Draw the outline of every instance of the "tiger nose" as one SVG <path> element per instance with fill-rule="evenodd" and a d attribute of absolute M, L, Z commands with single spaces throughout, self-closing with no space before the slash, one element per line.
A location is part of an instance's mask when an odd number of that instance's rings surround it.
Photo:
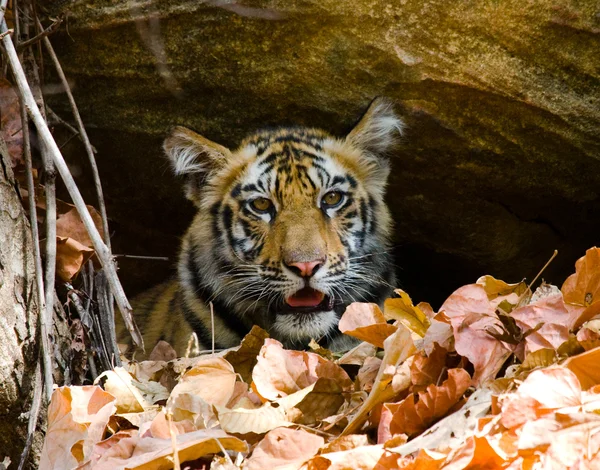
<path fill-rule="evenodd" d="M 287 267 L 291 269 L 294 273 L 298 274 L 302 277 L 309 277 L 313 276 L 316 271 L 322 266 L 324 260 L 316 260 L 312 261 L 306 262 L 301 262 L 285 263 Z"/>

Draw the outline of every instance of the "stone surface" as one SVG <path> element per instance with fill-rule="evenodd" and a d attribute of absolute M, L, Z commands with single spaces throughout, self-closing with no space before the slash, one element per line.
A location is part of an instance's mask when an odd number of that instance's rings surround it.
<path fill-rule="evenodd" d="M 394 159 L 389 198 L 396 221 L 397 254 L 404 287 L 417 300 L 441 301 L 454 288 L 487 272 L 510 281 L 533 277 L 556 247 L 561 254 L 544 277 L 559 284 L 572 269 L 575 259 L 598 240 L 600 199 L 600 6 L 593 0 L 399 0 L 313 1 L 241 0 L 182 1 L 58 0 L 48 2 L 51 14 L 68 12 L 66 26 L 53 40 L 97 149 L 118 249 L 137 254 L 172 255 L 191 212 L 160 154 L 160 139 L 171 125 L 182 124 L 231 147 L 249 131 L 268 125 L 292 123 L 314 125 L 343 136 L 374 96 L 386 95 L 397 101 L 409 127 Z M 122 266 L 133 290 L 166 274 L 165 262 Z M 73 165 L 84 167 L 77 145 L 73 139 L 65 149 Z M 59 93 L 49 100 L 57 112 L 68 119 L 66 100 Z"/>

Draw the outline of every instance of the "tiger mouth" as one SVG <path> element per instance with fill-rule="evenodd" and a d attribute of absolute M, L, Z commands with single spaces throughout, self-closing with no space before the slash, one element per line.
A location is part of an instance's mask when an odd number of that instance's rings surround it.
<path fill-rule="evenodd" d="M 334 305 L 334 301 L 333 297 L 327 295 L 322 292 L 310 287 L 305 287 L 292 295 L 285 299 L 285 304 L 282 313 L 309 313 L 332 310 Z"/>

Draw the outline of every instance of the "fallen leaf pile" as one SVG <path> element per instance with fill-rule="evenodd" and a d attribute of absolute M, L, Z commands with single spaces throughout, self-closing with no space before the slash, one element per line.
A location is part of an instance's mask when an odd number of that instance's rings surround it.
<path fill-rule="evenodd" d="M 594 318 L 600 310 L 600 249 L 592 248 L 576 263 L 576 272 L 559 288 L 544 284 L 532 294 L 525 283 L 509 284 L 487 275 L 455 291 L 436 313 L 427 303 L 414 305 L 406 292 L 397 291 L 398 297 L 386 301 L 382 310 L 374 304 L 351 304 L 340 321 L 339 330 L 358 339 L 357 346 L 340 357 L 312 342 L 309 351 L 288 350 L 256 326 L 237 348 L 193 358 L 171 359 L 168 345 L 160 344 L 154 361 L 130 362 L 97 378 L 100 385 L 56 388 L 49 410 L 49 421 L 40 469 L 166 469 L 175 468 L 340 470 L 345 469 L 589 469 L 600 468 L 600 320 Z"/>

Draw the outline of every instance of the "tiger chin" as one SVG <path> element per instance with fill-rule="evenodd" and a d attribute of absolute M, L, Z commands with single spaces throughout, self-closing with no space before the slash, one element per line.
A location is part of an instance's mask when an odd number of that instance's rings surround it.
<path fill-rule="evenodd" d="M 353 340 L 339 332 L 338 322 L 346 307 L 354 301 L 382 303 L 392 292 L 395 280 L 393 262 L 390 252 L 391 217 L 383 198 L 390 167 L 386 156 L 402 130 L 402 122 L 394 113 L 392 105 L 384 99 L 376 99 L 352 131 L 343 138 L 336 138 L 321 130 L 301 127 L 286 127 L 260 131 L 246 138 L 235 152 L 182 127 L 175 128 L 163 144 L 175 174 L 184 178 L 186 196 L 197 206 L 197 213 L 182 242 L 178 265 L 178 280 L 163 285 L 160 292 L 144 295 L 134 305 L 134 310 L 147 318 L 137 321 L 143 332 L 146 346 L 149 350 L 161 339 L 173 344 L 179 356 L 190 352 L 188 339 L 195 333 L 200 343 L 195 349 L 210 349 L 213 340 L 217 349 L 236 346 L 255 323 L 289 348 L 305 348 L 312 338 L 335 352 L 352 347 Z"/>

